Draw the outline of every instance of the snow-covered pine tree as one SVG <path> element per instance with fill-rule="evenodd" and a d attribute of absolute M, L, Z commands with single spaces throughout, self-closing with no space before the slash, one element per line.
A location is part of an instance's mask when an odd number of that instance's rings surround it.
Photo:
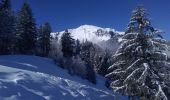
<path fill-rule="evenodd" d="M 51 34 L 50 36 L 51 31 L 51 27 L 49 23 L 45 23 L 42 27 L 41 25 L 40 28 L 38 32 L 38 42 L 37 40 L 38 45 L 37 43 L 38 47 L 37 46 L 38 50 L 37 50 L 39 55 L 42 56 L 48 56 L 50 49 L 51 41 L 50 43 L 51 37 L 50 39 Z"/>
<path fill-rule="evenodd" d="M 163 39 L 159 37 L 161 32 L 157 30 L 152 27 L 150 21 L 147 16 L 146 11 L 142 6 L 138 6 L 132 13 L 132 16 L 126 32 L 124 36 L 123 35 L 123 40 L 120 46 L 114 56 L 113 55 L 114 60 L 114 64 L 108 68 L 108 72 L 109 72 L 106 76 L 110 81 L 110 86 L 113 90 L 133 97 L 134 96 L 139 96 L 141 99 L 146 100 L 168 100 L 170 99 L 168 91 L 169 91 L 169 87 L 170 79 L 167 78 L 168 75 L 170 70 L 166 65 L 167 56 L 164 52 L 167 48 L 166 41 Z"/>
<path fill-rule="evenodd" d="M 17 19 L 16 32 L 17 30 L 16 34 L 17 40 L 17 47 L 16 45 L 18 53 L 25 54 L 33 54 L 35 53 L 36 43 L 37 30 L 35 20 L 33 17 L 32 11 L 29 4 L 25 1 L 21 9 L 18 14 Z"/>
<path fill-rule="evenodd" d="M 15 17 L 13 12 L 11 8 L 11 4 L 10 0 L 2 0 L 1 4 L 0 5 L 0 54 L 9 54 L 13 52 L 14 43 L 15 29 Z"/>

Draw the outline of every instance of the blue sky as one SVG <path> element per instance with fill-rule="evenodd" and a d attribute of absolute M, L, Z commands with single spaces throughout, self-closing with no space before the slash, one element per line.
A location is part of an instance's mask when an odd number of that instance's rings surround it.
<path fill-rule="evenodd" d="M 157 28 L 161 29 L 165 31 L 164 37 L 170 40 L 170 8 L 169 3 L 170 5 L 170 0 L 27 0 L 30 4 L 33 10 L 34 16 L 38 25 L 39 25 L 47 21 L 51 24 L 53 31 L 61 31 L 67 28 L 75 28 L 81 25 L 86 24 L 94 25 L 102 27 L 108 27 L 113 28 L 119 31 L 123 31 L 125 30 L 130 18 L 132 10 L 139 4 L 143 4 L 148 11 L 150 17 L 152 22 L 152 25 Z M 12 1 L 12 5 L 15 10 L 16 11 L 20 9 L 24 1 L 25 0 L 10 0 Z"/>

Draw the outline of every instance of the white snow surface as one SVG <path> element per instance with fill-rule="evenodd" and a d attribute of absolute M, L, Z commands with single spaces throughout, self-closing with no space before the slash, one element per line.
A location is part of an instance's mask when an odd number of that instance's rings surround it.
<path fill-rule="evenodd" d="M 98 84 L 96 85 L 90 83 L 86 80 L 80 78 L 76 76 L 70 76 L 67 72 L 67 71 L 60 68 L 54 64 L 52 59 L 37 57 L 37 56 L 15 55 L 11 55 L 7 56 L 0 56 L 0 100 L 114 100 L 115 96 L 112 91 L 111 91 L 104 87 L 105 79 L 97 75 L 97 80 Z M 120 96 L 120 100 L 124 100 L 127 98 Z"/>
<path fill-rule="evenodd" d="M 100 42 L 109 40 L 111 37 L 112 36 L 108 33 L 111 31 L 115 33 L 115 35 L 121 35 L 125 33 L 123 32 L 119 32 L 114 29 L 108 28 L 103 28 L 91 25 L 83 25 L 77 28 L 72 29 L 68 29 L 68 30 L 71 34 L 71 35 L 74 39 L 78 39 L 82 42 L 87 40 L 88 41 L 95 43 L 100 43 Z M 58 39 L 60 40 L 61 37 L 64 32 L 64 31 L 60 32 L 59 31 Z M 54 37 L 56 37 L 54 36 L 58 33 L 57 32 L 55 33 L 51 33 L 51 36 Z"/>

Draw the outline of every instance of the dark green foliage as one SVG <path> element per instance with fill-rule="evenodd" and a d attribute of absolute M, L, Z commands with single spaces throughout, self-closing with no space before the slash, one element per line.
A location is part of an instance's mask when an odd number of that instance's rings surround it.
<path fill-rule="evenodd" d="M 18 14 L 17 19 L 16 33 L 17 43 L 16 42 L 17 46 L 16 45 L 17 49 L 17 52 L 21 54 L 35 54 L 36 42 L 37 31 L 36 26 L 35 19 L 33 17 L 32 11 L 29 4 L 25 2 L 22 7 Z"/>

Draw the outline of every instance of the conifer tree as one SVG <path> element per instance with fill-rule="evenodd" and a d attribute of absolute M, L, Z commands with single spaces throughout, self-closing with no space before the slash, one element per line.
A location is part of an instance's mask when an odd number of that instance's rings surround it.
<path fill-rule="evenodd" d="M 14 43 L 15 29 L 14 30 L 15 26 L 15 17 L 13 12 L 11 8 L 11 5 L 10 0 L 2 0 L 2 3 L 0 5 L 0 54 L 9 54 L 13 52 L 13 48 L 14 44 L 12 43 Z"/>
<path fill-rule="evenodd" d="M 170 72 L 169 71 L 166 60 L 167 60 L 167 56 L 164 52 L 167 48 L 166 41 L 163 39 L 159 37 L 161 32 L 158 30 L 154 29 L 151 25 L 150 21 L 147 16 L 145 9 L 141 6 L 139 6 L 132 12 L 132 16 L 126 32 L 124 36 L 123 35 L 123 40 L 120 46 L 114 56 L 113 55 L 114 60 L 114 64 L 108 68 L 109 73 L 105 76 L 111 81 L 110 86 L 114 91 L 122 93 L 126 95 L 133 96 L 139 96 L 141 99 L 146 100 L 166 100 L 170 99 L 168 91 L 169 91 L 169 86 L 170 80 L 168 79 L 167 78 Z"/>
<path fill-rule="evenodd" d="M 64 59 L 63 60 L 64 63 L 67 70 L 68 70 L 69 74 L 73 75 L 74 73 L 73 63 L 72 65 L 73 61 L 73 59 L 72 59 L 74 55 L 75 40 L 72 38 L 71 33 L 67 32 L 69 31 L 67 30 L 66 29 L 61 38 L 61 43 L 62 49 L 61 50 L 63 54 Z"/>
<path fill-rule="evenodd" d="M 18 53 L 25 54 L 34 54 L 35 52 L 36 44 L 36 40 L 37 32 L 35 20 L 33 17 L 32 11 L 29 4 L 26 2 L 25 2 L 22 7 L 18 14 L 17 19 L 16 32 L 17 30 L 16 34 L 17 40 L 17 49 Z"/>
<path fill-rule="evenodd" d="M 69 58 L 73 57 L 74 53 L 75 41 L 71 36 L 71 33 L 68 32 L 68 30 L 65 30 L 65 31 L 61 38 L 62 49 L 63 55 L 65 58 Z"/>
<path fill-rule="evenodd" d="M 51 41 L 50 37 L 51 39 L 50 35 L 51 31 L 51 27 L 49 23 L 45 23 L 42 27 L 41 25 L 38 33 L 38 51 L 41 57 L 42 56 L 48 56 L 49 52 L 51 47 L 49 46 L 51 45 L 50 42 L 51 44 L 50 39 Z"/>

